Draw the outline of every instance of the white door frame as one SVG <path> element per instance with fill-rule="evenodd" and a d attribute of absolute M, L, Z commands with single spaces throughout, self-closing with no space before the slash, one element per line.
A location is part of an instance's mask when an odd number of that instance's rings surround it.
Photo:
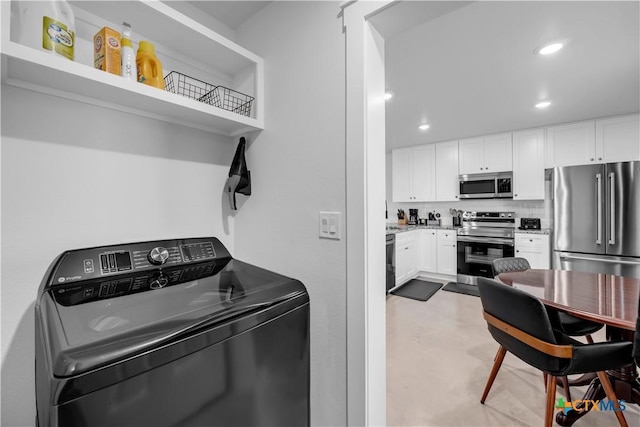
<path fill-rule="evenodd" d="M 354 426 L 386 425 L 386 317 L 385 312 L 386 286 L 384 226 L 385 172 L 384 40 L 366 19 L 387 7 L 393 1 L 359 1 L 343 4 L 343 18 L 346 43 L 346 201 L 347 297 L 347 425 Z"/>

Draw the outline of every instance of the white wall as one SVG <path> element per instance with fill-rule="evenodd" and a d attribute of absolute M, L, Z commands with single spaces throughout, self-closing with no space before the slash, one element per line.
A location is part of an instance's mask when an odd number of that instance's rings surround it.
<path fill-rule="evenodd" d="M 247 162 L 252 174 L 252 195 L 243 202 L 236 217 L 235 244 L 237 258 L 301 279 L 311 295 L 311 425 L 333 426 L 346 425 L 346 276 L 345 241 L 318 239 L 318 211 L 339 211 L 345 213 L 345 52 L 338 2 L 274 2 L 237 30 L 238 42 L 265 59 L 265 130 L 251 143 L 247 153 Z"/>
<path fill-rule="evenodd" d="M 67 249 L 135 241 L 178 237 L 217 236 L 234 253 L 234 223 L 223 190 L 236 143 L 227 137 L 11 87 L 2 86 L 1 168 L 2 202 L 1 326 L 2 332 L 2 426 L 33 426 L 35 414 L 34 379 L 34 303 L 38 287 L 48 265 L 58 254 Z"/>

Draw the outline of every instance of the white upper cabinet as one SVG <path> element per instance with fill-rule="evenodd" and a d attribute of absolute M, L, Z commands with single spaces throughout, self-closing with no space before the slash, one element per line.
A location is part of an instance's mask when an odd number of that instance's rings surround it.
<path fill-rule="evenodd" d="M 16 2 L 1 1 L 0 6 L 1 49 L 3 68 L 2 83 L 79 101 L 230 136 L 263 129 L 264 99 L 263 59 L 162 2 L 154 1 L 87 1 L 71 2 L 75 17 L 75 61 L 55 56 L 43 50 L 23 45 L 18 42 L 18 22 L 11 12 Z M 218 106 L 135 82 L 94 68 L 93 63 L 93 36 L 104 26 L 120 31 L 124 21 L 132 25 L 132 39 L 135 50 L 141 40 L 151 41 L 162 64 L 164 76 L 174 71 L 206 83 L 231 89 L 239 95 L 248 95 L 254 98 L 249 115 L 240 114 L 224 101 Z"/>
<path fill-rule="evenodd" d="M 512 171 L 512 137 L 511 133 L 504 133 L 502 134 L 492 135 L 484 137 L 484 158 L 485 168 L 483 172 L 495 172 Z"/>
<path fill-rule="evenodd" d="M 394 202 L 412 202 L 431 201 L 435 199 L 435 182 L 433 178 L 435 167 L 435 146 L 433 144 L 416 147 L 392 150 L 392 196 Z"/>
<path fill-rule="evenodd" d="M 483 173 L 484 169 L 484 141 L 482 137 L 477 138 L 459 139 L 459 174 Z"/>
<path fill-rule="evenodd" d="M 436 158 L 435 165 L 435 173 L 432 178 L 436 184 L 435 193 L 435 201 L 458 201 L 459 179 L 458 169 L 459 163 L 458 152 L 458 141 L 449 141 L 435 144 L 435 154 Z"/>
<path fill-rule="evenodd" d="M 411 165 L 411 149 L 397 149 L 392 151 L 392 198 L 394 202 L 400 202 L 411 201 L 412 196 L 411 191 L 411 173 L 410 169 Z"/>
<path fill-rule="evenodd" d="M 554 167 L 639 160 L 640 160 L 640 123 L 638 114 L 599 119 L 548 127 L 545 151 L 545 167 L 549 168 Z"/>
<path fill-rule="evenodd" d="M 511 133 L 504 133 L 493 135 L 463 139 L 459 140 L 459 174 L 488 173 L 510 171 L 512 170 L 512 150 Z"/>
<path fill-rule="evenodd" d="M 544 140 L 544 129 L 536 129 L 532 130 L 513 132 L 513 200 L 543 200 L 545 196 Z"/>
<path fill-rule="evenodd" d="M 547 133 L 545 165 L 547 168 L 594 163 L 596 161 L 595 138 L 595 122 L 592 120 L 581 122 L 549 127 L 547 129 Z"/>
<path fill-rule="evenodd" d="M 633 115 L 623 116 L 596 120 L 595 125 L 595 132 L 596 154 L 598 161 L 607 163 L 640 160 L 640 117 L 637 113 Z"/>

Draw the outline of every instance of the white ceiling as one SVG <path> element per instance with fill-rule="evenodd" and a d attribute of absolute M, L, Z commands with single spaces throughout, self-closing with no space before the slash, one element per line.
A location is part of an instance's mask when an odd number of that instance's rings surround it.
<path fill-rule="evenodd" d="M 372 19 L 374 25 L 386 39 L 386 83 L 395 95 L 387 104 L 387 149 L 567 122 L 640 111 L 640 13 L 638 1 L 577 2 L 505 1 L 460 2 L 408 1 L 392 6 Z M 533 54 L 534 49 L 544 43 L 558 39 L 566 41 L 566 47 L 556 54 L 545 57 Z M 547 110 L 537 110 L 533 104 L 546 97 L 554 102 Z M 428 122 L 432 127 L 424 133 L 417 128 L 421 122 Z"/>

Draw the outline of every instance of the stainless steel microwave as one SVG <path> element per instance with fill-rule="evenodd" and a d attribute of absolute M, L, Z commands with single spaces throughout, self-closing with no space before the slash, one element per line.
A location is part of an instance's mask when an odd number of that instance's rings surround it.
<path fill-rule="evenodd" d="M 480 198 L 513 198 L 512 187 L 512 181 L 513 177 L 511 172 L 504 172 L 500 173 L 476 174 L 459 175 L 459 199 Z"/>

